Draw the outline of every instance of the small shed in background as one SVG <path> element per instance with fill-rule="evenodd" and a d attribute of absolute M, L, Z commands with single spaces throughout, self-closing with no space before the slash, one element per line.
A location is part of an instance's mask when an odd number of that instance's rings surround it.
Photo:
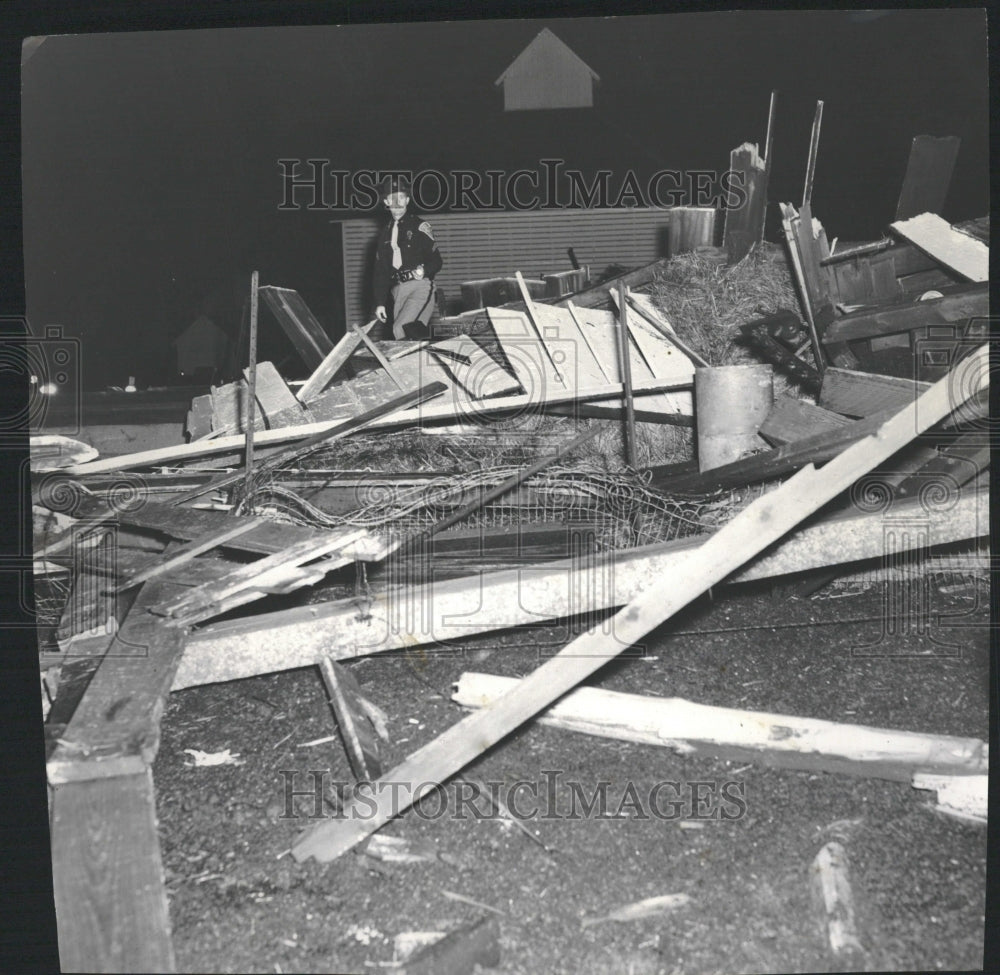
<path fill-rule="evenodd" d="M 576 108 L 593 108 L 593 89 L 600 76 L 591 68 L 548 28 L 544 28 L 497 79 L 495 85 L 503 87 L 504 111 Z"/>

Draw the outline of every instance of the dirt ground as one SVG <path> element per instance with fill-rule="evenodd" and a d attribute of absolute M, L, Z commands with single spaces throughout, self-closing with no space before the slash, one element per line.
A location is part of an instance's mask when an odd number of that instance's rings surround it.
<path fill-rule="evenodd" d="M 526 821 L 539 844 L 494 818 L 406 813 L 380 831 L 428 852 L 429 861 L 400 865 L 353 852 L 327 865 L 295 862 L 286 852 L 314 809 L 313 797 L 286 797 L 287 782 L 306 791 L 309 772 L 327 771 L 326 782 L 351 780 L 339 739 L 306 748 L 305 743 L 337 732 L 318 672 L 311 668 L 178 692 L 169 699 L 154 776 L 178 970 L 186 972 L 391 972 L 394 936 L 403 931 L 448 931 L 489 913 L 446 894 L 458 894 L 499 911 L 501 963 L 497 971 L 513 975 L 652 975 L 659 973 L 815 972 L 841 969 L 827 951 L 810 892 L 810 864 L 823 843 L 837 838 L 847 851 L 860 938 L 871 970 L 975 969 L 983 965 L 986 864 L 986 828 L 947 818 L 932 809 L 933 796 L 902 783 L 682 755 L 672 750 L 595 738 L 530 723 L 484 755 L 465 774 L 489 782 L 546 781 L 543 772 L 558 773 L 556 808 L 564 807 L 574 782 L 588 795 L 603 781 L 610 784 L 611 813 L 631 782 L 641 798 L 661 781 L 675 782 L 684 796 L 699 782 L 715 796 L 724 784 L 745 800 L 735 819 L 698 819 L 690 803 L 676 818 L 641 815 L 641 804 L 616 815 Z M 988 737 L 988 601 L 984 585 L 930 585 L 930 625 L 886 626 L 884 583 L 859 591 L 828 586 L 810 597 L 801 580 L 706 594 L 591 682 L 609 689 L 915 731 Z M 348 664 L 367 696 L 389 716 L 383 766 L 390 768 L 460 718 L 463 712 L 449 700 L 452 682 L 466 669 L 521 677 L 573 635 L 562 625 L 487 636 L 454 646 L 371 657 Z M 627 922 L 582 923 L 642 898 L 669 893 L 689 894 L 690 903 L 663 915 Z M 212 753 L 230 749 L 242 764 L 195 767 L 186 748 Z"/>

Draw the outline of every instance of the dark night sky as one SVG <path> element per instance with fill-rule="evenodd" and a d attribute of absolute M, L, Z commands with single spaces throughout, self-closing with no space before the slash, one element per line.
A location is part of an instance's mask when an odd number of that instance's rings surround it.
<path fill-rule="evenodd" d="M 137 375 L 141 384 L 168 382 L 172 357 L 169 340 L 190 323 L 205 295 L 232 282 L 250 250 L 264 282 L 299 288 L 322 320 L 334 322 L 339 265 L 330 212 L 280 212 L 279 158 L 324 158 L 343 168 L 533 168 L 551 155 L 583 170 L 724 169 L 731 148 L 743 141 L 764 141 L 769 91 L 780 90 L 770 198 L 799 201 L 815 101 L 826 101 L 813 207 L 832 239 L 875 238 L 891 220 L 912 136 L 959 134 L 962 146 L 945 217 L 963 219 L 988 210 L 988 104 L 985 14 L 974 10 L 922 10 L 868 18 L 844 11 L 699 13 L 636 17 L 93 34 L 49 37 L 29 58 L 22 77 L 25 272 L 29 320 L 35 329 L 56 322 L 83 341 L 83 384 L 93 389 Z M 505 113 L 494 81 L 543 26 L 548 26 L 602 77 L 592 111 Z"/>

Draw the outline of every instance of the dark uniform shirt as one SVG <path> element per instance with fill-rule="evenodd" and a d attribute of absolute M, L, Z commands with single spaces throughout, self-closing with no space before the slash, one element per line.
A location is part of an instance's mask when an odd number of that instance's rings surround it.
<path fill-rule="evenodd" d="M 400 219 L 396 242 L 402 257 L 401 270 L 410 271 L 423 264 L 426 279 L 433 279 L 442 267 L 443 261 L 434 241 L 430 224 L 418 215 L 408 212 Z M 390 291 L 395 282 L 391 238 L 393 224 L 390 220 L 380 233 L 374 271 L 374 289 L 376 305 L 387 305 Z"/>

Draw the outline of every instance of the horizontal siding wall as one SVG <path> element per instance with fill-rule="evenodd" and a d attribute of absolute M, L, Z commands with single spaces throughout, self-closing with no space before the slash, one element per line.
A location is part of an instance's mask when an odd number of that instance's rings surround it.
<path fill-rule="evenodd" d="M 666 256 L 670 211 L 658 208 L 634 209 L 589 209 L 437 214 L 428 216 L 445 263 L 435 282 L 445 291 L 449 304 L 458 303 L 462 281 L 511 276 L 519 269 L 525 277 L 538 277 L 571 269 L 568 248 L 573 247 L 580 265 L 589 265 L 593 276 L 600 275 L 609 264 L 632 269 Z M 376 236 L 383 217 L 369 217 L 343 221 L 344 289 L 347 324 L 367 322 L 373 309 L 372 276 Z"/>

